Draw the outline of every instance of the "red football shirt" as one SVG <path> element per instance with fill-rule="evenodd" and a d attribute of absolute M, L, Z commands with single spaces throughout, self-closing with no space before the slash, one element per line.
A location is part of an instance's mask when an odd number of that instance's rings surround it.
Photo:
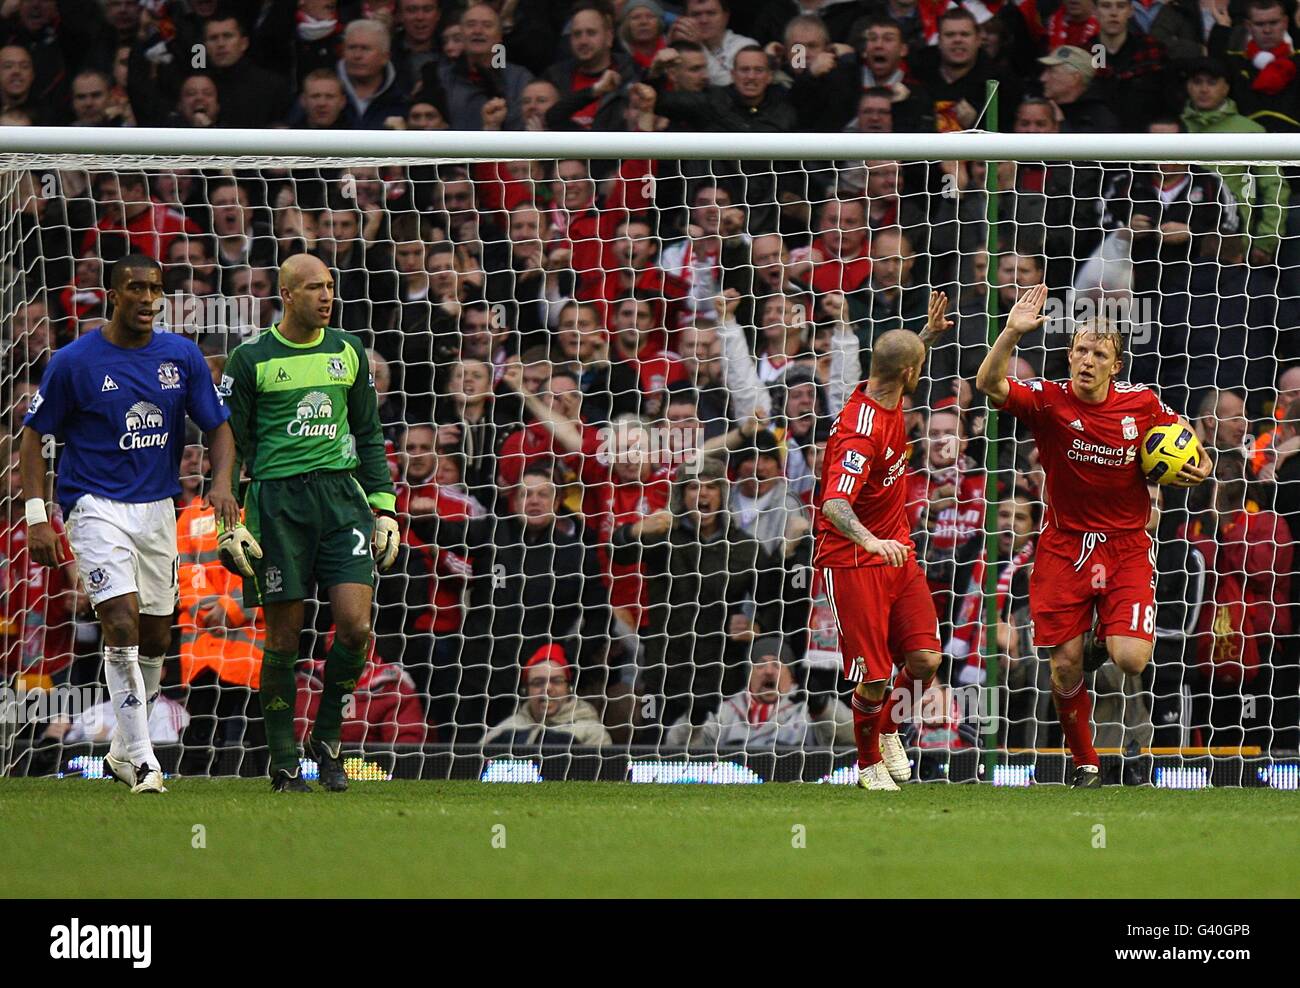
<path fill-rule="evenodd" d="M 1047 525 L 1066 532 L 1122 533 L 1144 529 L 1150 513 L 1150 499 L 1138 456 L 1141 440 L 1153 426 L 1178 423 L 1180 417 L 1144 385 L 1113 382 L 1105 401 L 1095 405 L 1077 399 L 1069 381 L 1019 380 L 1008 378 L 1010 393 L 1002 408 L 1026 423 L 1034 434 L 1046 480 Z"/>
<path fill-rule="evenodd" d="M 82 255 L 93 252 L 99 254 L 105 235 L 125 233 L 131 249 L 161 262 L 165 260 L 171 243 L 180 236 L 197 237 L 202 233 L 196 224 L 179 211 L 155 202 L 147 209 L 126 221 L 125 225 L 115 218 L 102 220 L 93 228 L 85 232 L 82 241 Z"/>
<path fill-rule="evenodd" d="M 833 291 L 848 292 L 856 291 L 866 284 L 871 274 L 872 262 L 865 244 L 858 255 L 852 258 L 840 258 L 831 256 L 830 252 L 818 238 L 814 243 L 814 247 L 818 248 L 825 259 L 813 264 L 811 283 L 814 290 L 820 294 Z"/>
<path fill-rule="evenodd" d="M 836 418 L 826 446 L 815 527 L 816 545 L 814 564 L 820 567 L 860 567 L 886 565 L 884 557 L 867 553 L 836 529 L 819 510 L 829 499 L 842 498 L 850 502 L 860 522 L 879 540 L 895 540 L 912 548 L 906 512 L 906 484 L 904 476 L 907 460 L 907 439 L 901 404 L 888 410 L 866 395 L 866 382 L 859 385 Z"/>
<path fill-rule="evenodd" d="M 673 469 L 667 465 L 655 466 L 645 481 L 619 482 L 610 469 L 605 482 L 588 491 L 598 510 L 587 517 L 588 523 L 596 530 L 599 540 L 598 556 L 604 569 L 611 606 L 634 610 L 639 626 L 645 617 L 646 597 L 641 563 L 615 563 L 606 550 L 616 527 L 632 523 L 668 507 L 671 496 Z M 600 467 L 593 456 L 588 461 L 593 465 L 584 473 L 584 482 L 590 484 Z"/>

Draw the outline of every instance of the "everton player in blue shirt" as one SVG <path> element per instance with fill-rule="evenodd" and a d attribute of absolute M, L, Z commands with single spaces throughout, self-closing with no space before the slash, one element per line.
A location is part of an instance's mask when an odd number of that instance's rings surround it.
<path fill-rule="evenodd" d="M 62 562 L 63 550 L 48 519 L 45 502 L 44 436 L 64 441 L 55 491 L 79 573 L 103 630 L 106 676 L 117 722 L 106 764 L 114 776 L 137 792 L 166 792 L 148 732 L 148 713 L 156 697 L 178 597 L 178 559 L 174 497 L 180 493 L 179 474 L 187 414 L 206 432 L 214 478 L 207 500 L 228 528 L 238 524 L 239 510 L 231 486 L 234 446 L 227 410 L 216 391 L 203 356 L 193 340 L 152 330 L 163 292 L 161 267 L 150 257 L 131 253 L 114 265 L 108 298 L 114 309 L 109 323 L 54 353 L 31 404 L 22 430 L 20 463 L 31 554 L 37 562 L 49 566 Z"/>

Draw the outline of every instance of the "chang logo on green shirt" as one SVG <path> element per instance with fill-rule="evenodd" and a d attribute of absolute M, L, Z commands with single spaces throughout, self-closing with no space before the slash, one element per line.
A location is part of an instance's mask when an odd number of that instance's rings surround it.
<path fill-rule="evenodd" d="M 333 402 L 329 396 L 319 391 L 312 391 L 299 400 L 295 419 L 286 426 L 287 434 L 294 437 L 312 437 L 323 436 L 333 440 L 338 435 L 338 424 L 333 421 L 334 409 Z M 324 418 L 326 422 L 312 421 Z"/>

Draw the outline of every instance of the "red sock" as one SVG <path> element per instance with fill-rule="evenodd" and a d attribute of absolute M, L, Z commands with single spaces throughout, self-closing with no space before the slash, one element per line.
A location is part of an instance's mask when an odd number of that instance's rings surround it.
<path fill-rule="evenodd" d="M 863 768 L 881 761 L 882 757 L 879 746 L 881 718 L 885 705 L 884 699 L 873 701 L 854 692 L 851 702 L 855 739 L 858 755 L 858 767 Z"/>
<path fill-rule="evenodd" d="M 1086 765 L 1099 766 L 1099 759 L 1092 742 L 1090 719 L 1092 708 L 1090 694 L 1081 678 L 1072 691 L 1063 694 L 1053 685 L 1053 695 L 1065 739 L 1076 765 Z"/>
<path fill-rule="evenodd" d="M 881 718 L 880 729 L 881 733 L 898 733 L 905 719 L 920 719 L 921 700 L 934 681 L 933 674 L 917 687 L 918 682 L 904 665 L 895 678 L 888 704 Z"/>

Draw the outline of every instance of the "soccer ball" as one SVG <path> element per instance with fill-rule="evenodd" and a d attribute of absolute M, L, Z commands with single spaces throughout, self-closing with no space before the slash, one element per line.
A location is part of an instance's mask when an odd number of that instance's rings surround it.
<path fill-rule="evenodd" d="M 1143 440 L 1140 451 L 1140 459 L 1142 470 L 1149 480 L 1162 485 L 1172 483 L 1184 465 L 1196 462 L 1199 458 L 1200 445 L 1194 433 L 1187 427 L 1177 423 L 1169 425 L 1158 425 L 1149 430 Z"/>

